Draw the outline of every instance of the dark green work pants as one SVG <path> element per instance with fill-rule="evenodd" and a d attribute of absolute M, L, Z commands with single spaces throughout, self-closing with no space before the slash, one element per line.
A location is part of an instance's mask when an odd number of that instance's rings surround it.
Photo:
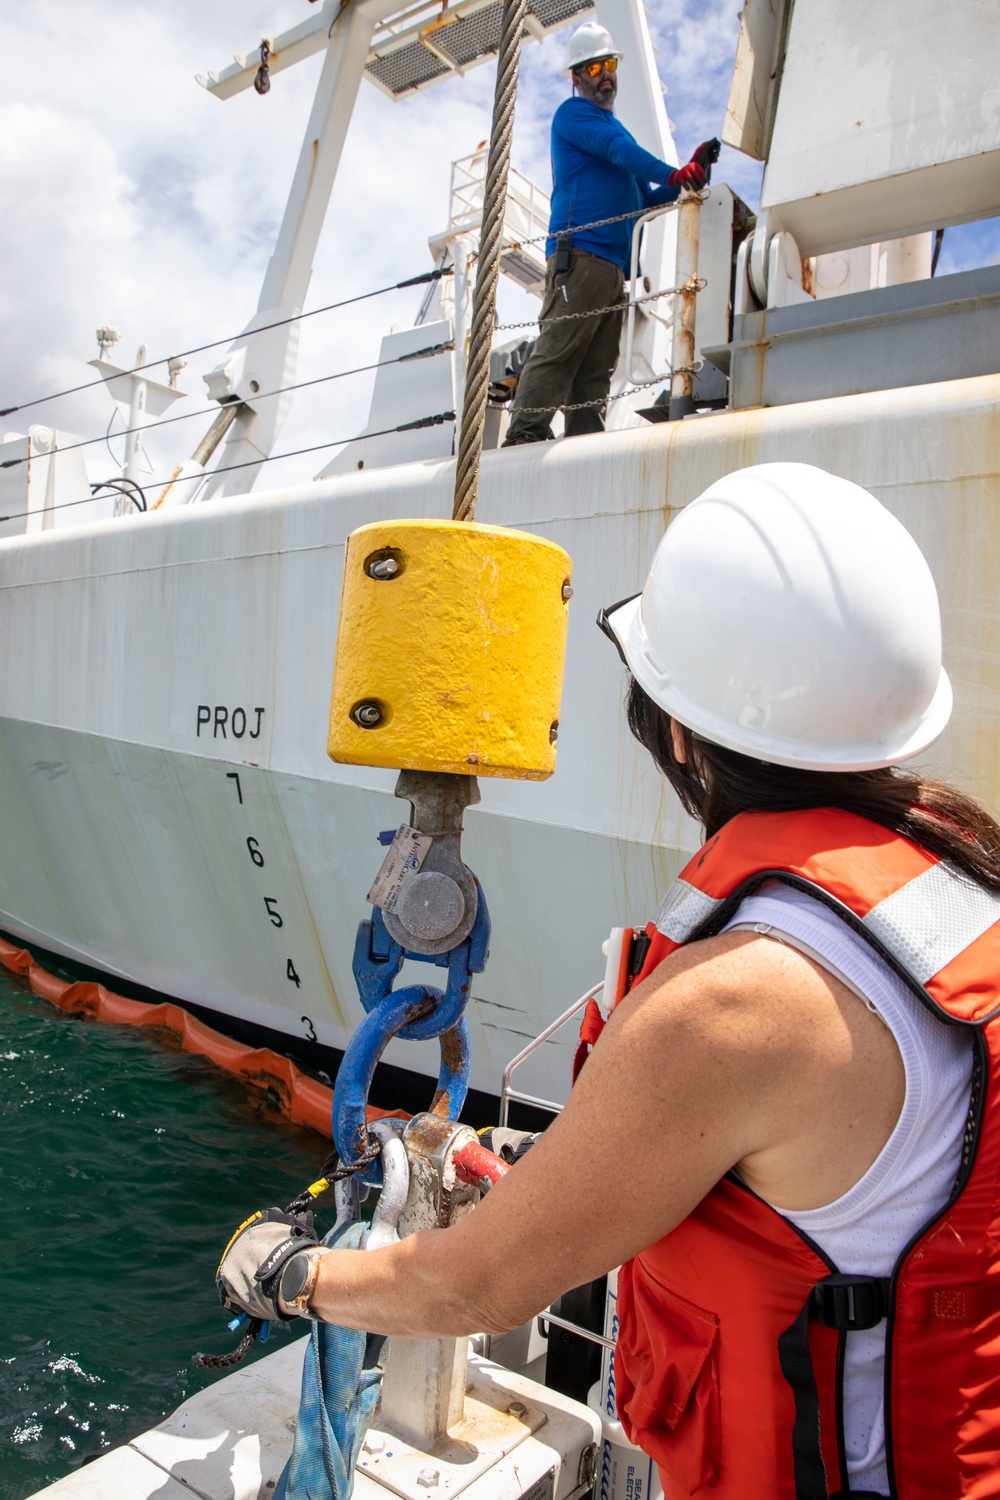
<path fill-rule="evenodd" d="M 504 443 L 552 437 L 550 422 L 556 410 L 584 401 L 596 404 L 564 414 L 566 436 L 602 431 L 611 378 L 618 360 L 622 321 L 623 272 L 616 264 L 585 252 L 572 251 L 570 271 L 556 274 L 554 254 L 548 258 L 544 301 L 539 321 L 541 330 L 530 357 L 519 378 L 512 407 L 512 420 Z M 555 322 L 569 313 L 590 313 L 594 315 Z M 615 310 L 601 313 L 593 310 L 607 308 Z"/>

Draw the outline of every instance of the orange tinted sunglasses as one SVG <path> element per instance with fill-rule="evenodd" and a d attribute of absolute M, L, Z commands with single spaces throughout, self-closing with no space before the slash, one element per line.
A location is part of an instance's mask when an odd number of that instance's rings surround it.
<path fill-rule="evenodd" d="M 581 65 L 580 71 L 584 72 L 592 79 L 596 79 L 604 68 L 611 74 L 616 73 L 618 61 L 617 57 L 611 56 L 606 58 L 588 62 Z"/>

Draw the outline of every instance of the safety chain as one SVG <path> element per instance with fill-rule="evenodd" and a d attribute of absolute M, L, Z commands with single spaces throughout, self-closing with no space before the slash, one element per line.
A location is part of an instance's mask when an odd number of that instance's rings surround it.
<path fill-rule="evenodd" d="M 695 366 L 680 368 L 654 380 L 637 384 L 614 395 L 576 403 L 543 407 L 515 406 L 516 413 L 542 414 L 547 413 L 551 416 L 557 411 L 567 412 L 587 409 L 602 406 L 611 402 L 637 394 L 654 386 L 662 384 L 664 380 L 677 373 L 697 374 L 702 367 L 702 362 L 698 361 Z"/>
<path fill-rule="evenodd" d="M 565 230 L 558 232 L 573 235 L 588 230 L 641 217 L 653 211 L 648 206 L 639 209 L 578 225 L 568 225 Z M 541 243 L 555 237 L 554 233 L 550 230 L 544 233 L 528 239 L 520 239 L 515 242 L 515 248 Z M 711 189 L 707 187 L 690 195 L 698 198 L 700 202 L 705 202 L 710 195 Z M 679 200 L 660 206 L 665 210 L 676 210 L 679 205 Z"/>
<path fill-rule="evenodd" d="M 270 88 L 270 81 L 268 61 L 271 53 L 270 44 L 266 38 L 261 40 L 260 49 L 261 62 L 253 83 L 254 90 L 261 96 L 267 94 Z"/>
<path fill-rule="evenodd" d="M 601 316 L 611 312 L 626 312 L 629 306 L 638 306 L 669 295 L 676 295 L 685 291 L 701 292 L 707 285 L 707 281 L 701 278 L 697 278 L 692 282 L 647 294 L 633 300 L 625 299 L 615 304 L 601 308 L 552 316 L 525 322 L 497 325 L 497 332 L 523 329 L 533 327 L 546 328 L 555 323 Z"/>
<path fill-rule="evenodd" d="M 472 312 L 470 343 L 457 463 L 453 520 L 474 520 L 489 383 L 489 368 L 494 330 L 496 301 L 520 55 L 527 0 L 504 0 L 493 113 L 484 196 L 484 210 Z"/>
<path fill-rule="evenodd" d="M 566 230 L 558 232 L 573 235 L 584 231 L 634 219 L 651 211 L 648 207 L 635 210 L 586 223 L 578 226 L 568 225 Z M 547 242 L 551 238 L 555 238 L 555 234 L 551 230 L 531 238 L 517 241 L 517 247 Z M 663 208 L 673 208 L 674 204 L 667 204 Z"/>
<path fill-rule="evenodd" d="M 557 233 L 566 233 L 572 236 L 592 229 L 627 220 L 635 219 L 651 212 L 647 207 L 618 215 L 568 226 L 566 230 Z M 551 229 L 541 234 L 530 238 L 512 240 L 511 247 L 517 249 L 530 245 L 544 243 L 557 236 Z M 469 253 L 467 265 L 471 268 L 478 260 L 478 251 Z M 697 197 L 702 202 L 706 201 L 710 191 L 706 189 L 689 196 Z M 663 205 L 664 210 L 673 210 L 679 207 L 679 202 Z"/>

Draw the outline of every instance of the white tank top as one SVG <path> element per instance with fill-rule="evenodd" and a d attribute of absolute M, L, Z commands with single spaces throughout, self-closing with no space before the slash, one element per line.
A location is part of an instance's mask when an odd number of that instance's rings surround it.
<path fill-rule="evenodd" d="M 959 1170 L 964 1130 L 970 1105 L 974 1039 L 966 1029 L 941 1022 L 862 938 L 820 900 L 775 879 L 742 902 L 722 931 L 747 928 L 775 937 L 809 956 L 851 989 L 890 1029 L 898 1045 L 905 1070 L 905 1100 L 893 1133 L 873 1165 L 847 1193 L 822 1208 L 795 1212 L 777 1210 L 809 1236 L 842 1272 L 888 1277 L 908 1240 L 949 1200 Z M 843 1403 L 847 1465 L 852 1488 L 889 1495 L 883 1413 L 883 1381 L 886 1323 L 847 1334 Z"/>

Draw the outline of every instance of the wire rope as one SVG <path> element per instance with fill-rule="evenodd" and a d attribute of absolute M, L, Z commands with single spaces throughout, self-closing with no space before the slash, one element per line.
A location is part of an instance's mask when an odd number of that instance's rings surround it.
<path fill-rule="evenodd" d="M 295 314 L 192 347 L 175 354 L 163 356 L 109 376 L 103 376 L 41 397 L 0 409 L 0 418 L 85 390 L 105 385 L 112 380 L 152 369 L 173 359 L 183 359 L 216 347 L 234 342 L 238 338 L 247 337 L 307 319 L 334 310 L 398 290 L 436 280 L 453 273 L 453 267 L 436 267 L 432 270 L 371 291 L 337 301 L 308 311 Z"/>
<path fill-rule="evenodd" d="M 496 299 L 517 88 L 519 64 L 527 0 L 504 0 L 491 132 L 484 192 L 484 209 L 472 311 L 470 341 L 457 462 L 453 520 L 474 520 L 489 383 L 489 367 L 494 331 Z"/>
<path fill-rule="evenodd" d="M 276 454 L 272 454 L 219 467 L 206 473 L 204 477 L 209 478 L 219 474 L 260 466 L 266 463 L 342 446 L 352 442 L 438 425 L 455 420 L 455 411 L 447 411 L 371 432 L 365 432 Z M 93 496 L 87 496 L 80 499 L 62 502 L 35 512 L 26 510 L 0 515 L 0 524 L 10 521 L 24 518 L 31 514 L 40 514 L 91 503 Z M 168 484 L 175 476 L 169 476 L 147 482 L 146 489 Z"/>
<path fill-rule="evenodd" d="M 173 359 L 184 359 L 243 338 L 301 321 L 398 290 L 435 281 L 454 274 L 454 265 L 436 267 L 431 270 L 379 288 L 267 323 L 232 334 L 120 371 L 115 375 L 103 376 L 10 406 L 0 408 L 0 417 L 5 417 L 33 407 L 109 383 L 113 379 L 130 376 L 166 363 Z M 649 212 L 648 207 L 571 226 L 570 232 L 574 234 L 635 218 Z M 517 247 L 543 243 L 553 236 L 551 230 L 534 237 L 516 240 Z M 513 109 L 516 94 L 516 76 L 510 81 L 508 68 L 502 78 L 514 84 L 509 103 L 512 129 Z M 486 189 L 490 192 L 492 175 L 488 167 Z M 509 166 L 509 131 L 506 146 L 507 163 Z M 520 37 L 518 33 L 517 52 L 519 57 Z M 482 243 L 477 261 L 483 256 Z M 673 208 L 674 204 L 666 204 L 663 209 Z M 498 67 L 498 81 L 502 81 L 500 69 Z M 505 57 L 501 51 L 501 64 Z"/>
<path fill-rule="evenodd" d="M 427 348 L 319 377 L 315 377 L 256 395 L 254 401 L 259 402 L 288 393 L 327 382 L 448 351 L 454 347 L 449 341 Z M 164 426 L 206 415 L 214 415 L 234 402 L 213 402 L 206 406 L 192 411 L 154 420 L 141 426 L 126 429 L 115 435 L 125 437 L 134 433 L 148 433 Z M 113 411 L 106 434 L 68 444 L 58 450 L 61 454 L 107 441 L 116 412 Z M 0 470 L 12 468 L 30 461 L 30 456 L 25 456 L 0 462 Z M 109 446 L 109 452 L 114 462 L 118 462 Z"/>

